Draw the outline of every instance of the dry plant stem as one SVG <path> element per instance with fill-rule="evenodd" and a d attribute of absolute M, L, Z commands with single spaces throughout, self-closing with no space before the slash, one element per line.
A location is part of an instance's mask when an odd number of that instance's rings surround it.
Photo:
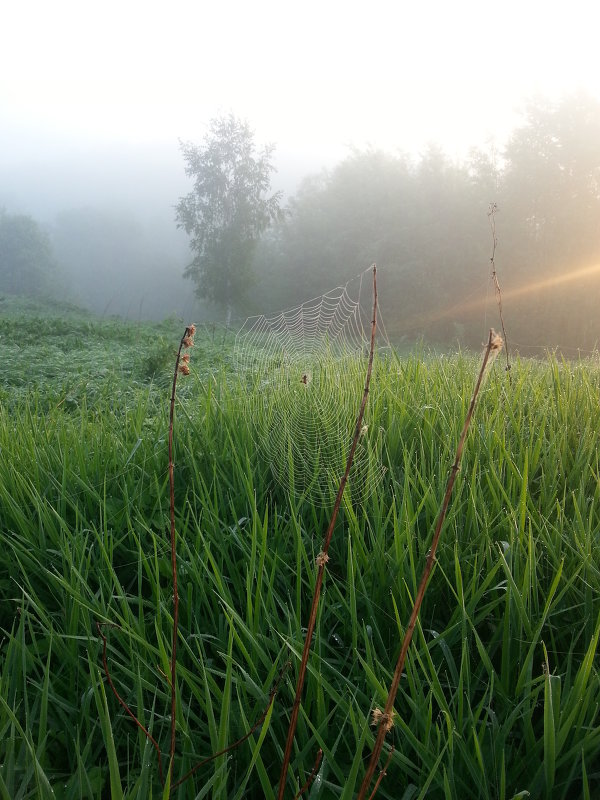
<path fill-rule="evenodd" d="M 186 346 L 186 342 L 193 334 L 193 330 L 188 325 L 180 342 L 176 358 L 170 403 L 170 412 L 168 442 L 170 499 L 170 535 L 173 597 L 173 617 L 170 685 L 171 683 L 171 729 L 169 755 L 172 763 L 175 751 L 176 731 L 176 652 L 178 633 L 178 620 L 179 600 L 177 578 L 176 547 L 175 514 L 174 479 L 173 441 L 174 413 L 177 379 L 182 349 Z"/>
<path fill-rule="evenodd" d="M 264 711 L 248 732 L 242 737 L 232 744 L 225 748 L 200 761 L 180 779 L 171 785 L 171 791 L 183 783 L 199 769 L 203 766 L 222 755 L 226 754 L 245 742 L 263 723 L 273 703 L 283 677 L 288 668 L 291 666 L 291 662 L 287 661 L 281 671 L 275 683 L 270 692 L 268 703 Z"/>
<path fill-rule="evenodd" d="M 492 253 L 490 258 L 492 279 L 493 279 L 499 314 L 500 321 L 504 343 L 506 359 L 506 370 L 508 373 L 509 383 L 512 383 L 510 371 L 511 367 L 509 359 L 509 348 L 503 316 L 502 296 L 495 265 L 495 254 L 498 241 L 496 235 L 495 215 L 498 209 L 497 203 L 491 203 L 488 214 L 493 241 Z"/>
<path fill-rule="evenodd" d="M 195 330 L 194 326 L 187 326 L 177 351 L 170 404 L 170 417 L 168 441 L 170 496 L 170 533 L 173 593 L 174 603 L 170 683 L 171 687 L 171 730 L 169 755 L 172 764 L 175 748 L 176 694 L 175 674 L 176 670 L 176 647 L 178 631 L 178 612 L 179 598 L 177 584 L 175 517 L 173 443 L 174 410 L 177 378 L 180 366 L 181 352 L 184 347 L 189 346 Z M 97 622 L 97 629 L 103 641 L 103 664 L 108 684 L 119 703 L 152 744 L 158 757 L 160 784 L 164 786 L 164 781 L 161 752 L 158 744 L 146 728 L 142 724 L 118 693 L 112 681 L 108 667 L 107 656 L 107 639 L 102 630 L 102 625 L 112 623 L 103 623 Z"/>
<path fill-rule="evenodd" d="M 444 522 L 453 488 L 460 465 L 465 440 L 489 359 L 492 352 L 497 353 L 501 346 L 498 336 L 491 329 L 485 350 L 481 367 L 456 451 L 454 463 L 451 468 L 441 509 L 437 521 L 431 545 L 403 641 L 386 703 L 367 770 L 357 796 L 357 800 L 364 800 L 372 780 L 381 752 L 387 730 L 383 721 L 393 719 L 395 700 L 404 666 L 406 656 L 412 637 L 430 574 L 432 570 L 442 527 Z"/>
<path fill-rule="evenodd" d="M 152 744 L 157 754 L 158 760 L 159 774 L 160 782 L 164 787 L 164 781 L 161 752 L 158 744 L 151 734 L 142 724 L 116 690 L 110 675 L 107 659 L 107 638 L 101 629 L 105 625 L 110 625 L 110 627 L 119 627 L 112 623 L 102 623 L 98 621 L 96 623 L 98 632 L 103 642 L 102 660 L 107 681 L 114 695 L 121 706 Z"/>
<path fill-rule="evenodd" d="M 378 789 L 384 777 L 386 776 L 389 765 L 394 751 L 393 745 L 390 750 L 389 754 L 384 767 L 381 769 L 373 790 L 370 796 L 369 795 L 369 800 L 373 800 Z"/>
<path fill-rule="evenodd" d="M 294 800 L 298 800 L 309 788 L 318 770 L 322 758 L 323 752 L 321 748 L 319 748 L 315 762 L 312 770 L 307 780 L 296 795 L 295 794 Z"/>
<path fill-rule="evenodd" d="M 356 423 L 353 439 L 347 460 L 346 468 L 338 489 L 331 518 L 325 536 L 321 556 L 318 561 L 318 569 L 310 614 L 304 644 L 294 703 L 292 709 L 280 777 L 278 793 L 278 800 L 283 800 L 286 780 L 297 722 L 302 692 L 316 619 L 318 606 L 328 552 L 344 491 L 352 464 L 359 437 L 369 391 L 373 361 L 376 329 L 377 305 L 376 264 L 372 265 L 373 282 L 373 306 L 371 332 L 370 351 L 365 385 L 361 404 Z"/>

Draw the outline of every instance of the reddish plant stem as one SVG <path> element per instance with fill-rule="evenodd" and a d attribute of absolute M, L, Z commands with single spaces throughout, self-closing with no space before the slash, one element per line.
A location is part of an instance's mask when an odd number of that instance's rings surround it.
<path fill-rule="evenodd" d="M 114 695 L 121 706 L 124 710 L 152 744 L 157 754 L 158 760 L 159 774 L 160 782 L 164 787 L 164 781 L 161 752 L 158 744 L 151 734 L 142 724 L 119 694 L 114 685 L 109 671 L 107 659 L 107 638 L 101 629 L 105 625 L 110 625 L 110 627 L 120 627 L 112 623 L 102 623 L 97 620 L 96 624 L 98 632 L 103 642 L 102 660 L 107 681 Z"/>
<path fill-rule="evenodd" d="M 376 328 L 377 302 L 376 266 L 374 263 L 372 267 L 373 277 L 373 307 L 369 358 L 365 385 L 361 404 L 357 419 L 353 438 L 347 461 L 346 468 L 338 489 L 331 518 L 325 535 L 323 547 L 318 562 L 318 568 L 311 608 L 304 644 L 295 697 L 292 709 L 280 777 L 278 793 L 278 800 L 283 800 L 286 780 L 297 722 L 302 692 L 316 619 L 318 606 L 329 548 L 346 484 L 348 479 L 359 437 L 369 391 L 373 362 Z"/>
<path fill-rule="evenodd" d="M 404 666 L 406 656 L 412 637 L 429 578 L 432 570 L 442 527 L 444 522 L 453 488 L 460 465 L 464 444 L 491 352 L 497 353 L 501 346 L 501 340 L 492 329 L 484 353 L 482 364 L 456 451 L 454 463 L 451 468 L 441 509 L 437 521 L 431 545 L 403 641 L 383 714 L 378 729 L 369 764 L 356 800 L 364 800 L 378 763 L 386 734 L 390 727 L 389 721 L 393 720 L 394 704 Z"/>
<path fill-rule="evenodd" d="M 384 767 L 381 769 L 373 790 L 370 796 L 369 795 L 369 800 L 373 800 L 378 789 L 384 777 L 386 776 L 388 767 L 392 757 L 394 750 L 393 745 L 390 750 L 389 754 Z"/>
<path fill-rule="evenodd" d="M 322 759 L 323 753 L 322 749 L 319 747 L 313 768 L 307 780 L 296 795 L 295 794 L 294 800 L 298 800 L 309 788 L 313 781 L 315 777 Z"/>
<path fill-rule="evenodd" d="M 503 316 L 502 295 L 495 264 L 495 253 L 498 242 L 496 234 L 496 230 L 495 215 L 498 210 L 497 203 L 491 203 L 488 214 L 493 241 L 492 253 L 490 258 L 492 278 L 496 295 L 502 332 L 504 343 L 506 359 L 506 370 L 508 374 L 509 384 L 513 384 L 510 373 L 511 365 L 509 359 L 509 349 L 507 336 Z"/>
<path fill-rule="evenodd" d="M 178 592 L 176 550 L 175 510 L 173 445 L 174 411 L 175 405 L 177 380 L 182 349 L 189 344 L 194 330 L 188 325 L 180 342 L 176 357 L 170 402 L 170 412 L 168 442 L 170 499 L 170 534 L 173 601 L 173 617 L 170 684 L 171 682 L 171 726 L 169 756 L 171 764 L 174 758 L 176 737 L 176 657 L 178 630 L 179 596 Z"/>
<path fill-rule="evenodd" d="M 245 742 L 263 723 L 273 703 L 283 676 L 287 670 L 291 666 L 291 662 L 287 661 L 281 671 L 277 679 L 270 692 L 267 706 L 259 718 L 245 735 L 232 744 L 225 748 L 200 761 L 180 779 L 171 785 L 171 791 L 178 786 L 182 784 L 194 774 L 200 768 L 220 756 L 229 752 Z"/>

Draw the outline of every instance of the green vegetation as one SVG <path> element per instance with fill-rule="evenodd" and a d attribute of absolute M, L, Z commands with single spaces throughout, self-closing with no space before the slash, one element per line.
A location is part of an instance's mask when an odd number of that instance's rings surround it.
<path fill-rule="evenodd" d="M 505 299 L 506 323 L 513 342 L 524 352 L 539 353 L 549 346 L 576 356 L 578 347 L 591 352 L 598 344 L 597 303 L 600 269 L 600 149 L 600 101 L 579 93 L 555 103 L 537 101 L 528 106 L 518 127 L 499 154 L 490 149 L 474 150 L 460 162 L 433 146 L 415 158 L 401 152 L 355 151 L 332 169 L 305 180 L 289 201 L 285 218 L 261 244 L 256 257 L 255 271 L 259 279 L 253 300 L 258 311 L 280 310 L 302 298 L 322 294 L 335 283 L 344 284 L 373 260 L 386 269 L 386 294 L 382 302 L 389 334 L 411 342 L 418 337 L 444 344 L 458 340 L 477 348 L 482 339 L 481 322 L 486 292 L 493 308 L 493 286 L 488 282 L 492 240 L 486 215 L 491 203 L 497 203 L 496 233 L 498 238 L 496 262 Z"/>
<path fill-rule="evenodd" d="M 511 345 L 536 356 L 553 347 L 571 358 L 598 348 L 597 304 L 600 288 L 600 99 L 578 91 L 555 100 L 539 98 L 526 105 L 510 137 L 498 151 L 491 143 L 459 159 L 432 144 L 417 155 L 376 149 L 351 150 L 346 158 L 316 174 L 302 175 L 289 156 L 276 159 L 272 145 L 260 149 L 248 124 L 231 115 L 212 120 L 200 142 L 182 142 L 182 161 L 171 171 L 174 182 L 188 174 L 190 191 L 179 199 L 177 185 L 160 181 L 157 163 L 125 181 L 120 163 L 110 168 L 110 202 L 91 184 L 85 206 L 64 207 L 70 194 L 43 202 L 38 191 L 29 199 L 41 220 L 0 211 L 0 292 L 67 298 L 103 315 L 117 313 L 132 319 L 160 319 L 175 309 L 178 316 L 242 323 L 247 315 L 274 313 L 349 282 L 374 261 L 384 269 L 386 290 L 382 303 L 389 337 L 408 346 L 420 337 L 433 346 L 478 348 L 488 329 L 480 323 L 485 312 L 495 321 L 494 285 L 490 278 L 490 257 L 494 251 Z M 285 183 L 285 198 L 270 188 L 271 181 Z M 487 213 L 495 207 L 495 247 Z M 284 175 L 272 178 L 276 162 Z M 22 190 L 16 184 L 11 191 L 18 197 Z"/>
<path fill-rule="evenodd" d="M 253 133 L 248 123 L 231 115 L 212 119 L 202 145 L 182 144 L 186 175 L 194 180 L 194 189 L 179 201 L 176 208 L 176 222 L 190 237 L 190 246 L 195 256 L 184 273 L 195 282 L 198 296 L 214 301 L 227 311 L 228 325 L 233 305 L 239 305 L 252 281 L 251 262 L 260 237 L 274 220 L 283 217 L 280 209 L 281 191 L 268 196 L 271 182 L 273 146 L 269 145 L 257 152 Z"/>
<path fill-rule="evenodd" d="M 158 327 L 97 320 L 78 311 L 4 299 L 0 333 L 2 348 L 0 434 L 0 798 L 162 798 L 153 747 L 120 708 L 106 683 L 96 621 L 107 621 L 109 670 L 118 690 L 167 753 L 169 730 L 171 603 L 167 440 L 169 381 L 182 324 L 172 320 Z M 510 386 L 498 360 L 482 391 L 397 700 L 393 755 L 376 797 L 484 799 L 596 797 L 600 789 L 600 674 L 596 653 L 600 629 L 600 491 L 599 434 L 600 368 L 599 359 L 569 363 L 550 357 L 541 362 L 515 361 Z M 175 798 L 274 798 L 318 555 L 329 509 L 298 502 L 274 482 L 243 413 L 248 387 L 234 371 L 230 341 L 200 328 L 191 357 L 191 375 L 179 382 L 175 437 L 175 473 L 179 565 L 178 748 L 174 782 L 201 759 L 245 734 L 267 706 L 270 688 L 288 657 L 293 662 L 263 726 L 232 753 L 214 760 L 172 793 Z M 358 788 L 373 740 L 370 712 L 385 699 L 478 369 L 479 357 L 463 354 L 442 358 L 416 353 L 405 358 L 378 356 L 365 423 L 383 432 L 385 477 L 378 491 L 359 506 L 345 503 L 333 538 L 291 764 L 299 788 L 310 774 L 319 746 L 325 754 L 309 797 L 350 799 Z M 356 399 L 362 395 L 362 378 L 357 370 Z"/>
<path fill-rule="evenodd" d="M 56 267 L 49 238 L 34 219 L 29 216 L 20 214 L 9 214 L 0 206 L 0 292 L 6 292 L 10 294 L 26 294 L 34 297 L 49 294 L 56 282 Z"/>

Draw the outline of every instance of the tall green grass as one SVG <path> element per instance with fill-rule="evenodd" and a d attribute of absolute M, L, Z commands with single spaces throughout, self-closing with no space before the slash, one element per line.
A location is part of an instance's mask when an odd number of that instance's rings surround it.
<path fill-rule="evenodd" d="M 498 363 L 481 396 L 396 703 L 397 723 L 389 738 L 396 748 L 377 796 L 384 798 L 542 798 L 595 797 L 600 791 L 600 677 L 597 648 L 600 631 L 600 487 L 599 436 L 600 368 L 597 361 L 566 363 L 552 357 L 541 363 L 514 362 L 510 387 Z M 150 328 L 141 343 L 130 328 L 128 369 L 115 360 L 115 339 L 102 348 L 94 325 L 83 338 L 90 369 L 72 404 L 61 400 L 74 378 L 65 361 L 59 379 L 40 363 L 34 387 L 4 387 L 0 426 L 0 798 L 161 798 L 154 749 L 126 716 L 105 684 L 96 620 L 118 624 L 107 632 L 110 673 L 119 691 L 167 752 L 169 733 L 169 657 L 172 614 L 168 530 L 167 390 L 162 373 L 147 381 L 133 354 L 154 347 Z M 286 493 L 255 446 L 251 422 L 245 418 L 247 384 L 234 375 L 227 348 L 217 347 L 197 334 L 191 375 L 181 387 L 174 434 L 180 594 L 178 753 L 172 780 L 177 780 L 199 760 L 245 734 L 267 706 L 270 688 L 287 658 L 293 665 L 263 726 L 235 751 L 206 766 L 173 793 L 176 798 L 274 798 L 315 572 L 314 564 L 328 520 L 328 510 Z M 368 413 L 369 432 L 381 430 L 381 457 L 387 470 L 378 490 L 361 504 L 346 502 L 333 539 L 292 759 L 298 789 L 310 774 L 319 746 L 325 754 L 309 796 L 350 799 L 358 788 L 373 741 L 369 709 L 384 702 L 478 368 L 478 356 L 429 357 L 379 358 Z"/>

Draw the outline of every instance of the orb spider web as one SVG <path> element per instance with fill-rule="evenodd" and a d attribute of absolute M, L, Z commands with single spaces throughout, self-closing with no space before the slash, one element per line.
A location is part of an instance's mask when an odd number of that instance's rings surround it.
<path fill-rule="evenodd" d="M 364 386 L 369 347 L 371 322 L 360 301 L 362 273 L 356 300 L 349 293 L 350 282 L 299 306 L 269 317 L 262 315 L 248 319 L 237 334 L 234 351 L 237 369 L 244 386 L 245 412 L 255 444 L 279 483 L 293 495 L 319 505 L 329 505 L 335 497 L 345 466 L 354 432 Z M 375 490 L 384 472 L 380 459 L 381 429 L 371 424 L 375 378 L 371 384 L 371 392 L 346 489 L 346 499 L 360 503 Z"/>

